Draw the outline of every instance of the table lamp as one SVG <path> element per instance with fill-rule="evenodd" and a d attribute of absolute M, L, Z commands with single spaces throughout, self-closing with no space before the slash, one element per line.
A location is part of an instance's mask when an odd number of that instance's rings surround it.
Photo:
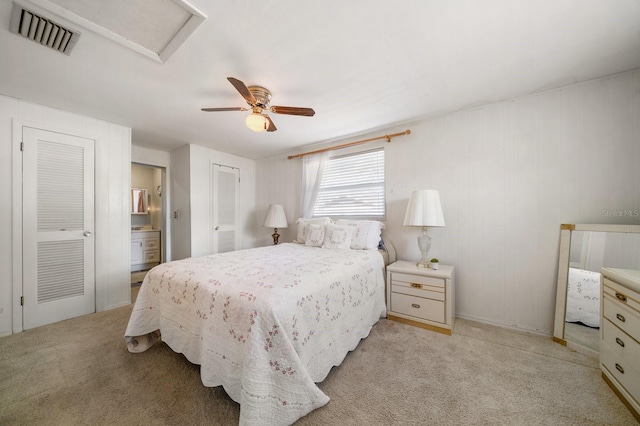
<path fill-rule="evenodd" d="M 271 204 L 268 209 L 265 220 L 264 225 L 266 227 L 274 228 L 274 234 L 272 234 L 274 245 L 278 244 L 278 240 L 280 235 L 278 233 L 278 228 L 287 228 L 288 226 L 283 206 L 279 205 Z"/>
<path fill-rule="evenodd" d="M 411 195 L 407 208 L 404 221 L 404 226 L 415 226 L 423 228 L 417 239 L 419 248 L 423 256 L 417 264 L 418 267 L 429 267 L 428 253 L 431 246 L 431 238 L 427 232 L 427 227 L 444 227 L 445 224 L 438 190 L 416 190 Z"/>

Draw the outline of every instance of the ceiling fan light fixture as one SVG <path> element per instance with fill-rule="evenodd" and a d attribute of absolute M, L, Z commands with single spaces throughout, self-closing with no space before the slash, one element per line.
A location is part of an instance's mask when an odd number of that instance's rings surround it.
<path fill-rule="evenodd" d="M 266 110 L 278 114 L 314 117 L 315 111 L 311 108 L 307 108 L 283 106 L 269 106 L 271 98 L 271 93 L 263 87 L 259 86 L 247 86 L 241 81 L 232 77 L 227 77 L 228 80 L 246 101 L 251 108 L 252 113 L 244 119 L 248 128 L 255 132 L 260 132 L 264 131 L 271 132 L 277 131 L 277 128 L 270 117 L 262 112 Z M 205 112 L 223 111 L 248 111 L 249 108 L 243 107 L 224 107 L 220 108 L 200 108 Z"/>
<path fill-rule="evenodd" d="M 254 112 L 246 117 L 245 121 L 248 128 L 255 132 L 259 132 L 266 131 L 269 125 L 269 120 L 267 116 L 263 114 Z"/>

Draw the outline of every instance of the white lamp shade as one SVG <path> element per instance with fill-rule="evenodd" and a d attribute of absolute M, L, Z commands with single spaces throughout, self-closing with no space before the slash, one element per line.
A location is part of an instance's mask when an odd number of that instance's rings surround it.
<path fill-rule="evenodd" d="M 282 205 L 277 205 L 271 204 L 268 209 L 265 220 L 264 225 L 265 227 L 276 228 L 287 228 L 288 226 L 286 216 Z"/>
<path fill-rule="evenodd" d="M 248 128 L 255 132 L 265 131 L 269 127 L 268 118 L 264 114 L 256 113 L 252 113 L 246 117 L 245 121 Z"/>
<path fill-rule="evenodd" d="M 404 226 L 437 227 L 444 227 L 445 223 L 438 190 L 416 190 L 411 195 L 407 208 L 404 221 Z"/>

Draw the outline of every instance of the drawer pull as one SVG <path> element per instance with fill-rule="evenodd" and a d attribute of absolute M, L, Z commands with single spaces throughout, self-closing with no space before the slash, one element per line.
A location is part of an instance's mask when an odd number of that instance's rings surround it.
<path fill-rule="evenodd" d="M 414 308 L 420 308 L 420 305 L 418 304 L 413 303 L 411 306 Z"/>
<path fill-rule="evenodd" d="M 628 298 L 624 295 L 616 292 L 616 298 L 620 300 L 621 301 L 626 303 L 627 299 Z"/>
<path fill-rule="evenodd" d="M 615 366 L 618 371 L 623 374 L 624 374 L 624 370 L 622 366 L 621 366 L 617 363 L 616 362 Z"/>
<path fill-rule="evenodd" d="M 622 347 L 625 347 L 625 343 L 621 339 L 616 337 L 616 343 Z"/>
<path fill-rule="evenodd" d="M 617 319 L 622 322 L 625 322 L 626 320 L 624 316 L 620 314 L 616 314 Z"/>
<path fill-rule="evenodd" d="M 411 287 L 416 288 L 422 289 L 423 287 L 423 285 L 422 284 L 412 283 L 411 282 Z"/>

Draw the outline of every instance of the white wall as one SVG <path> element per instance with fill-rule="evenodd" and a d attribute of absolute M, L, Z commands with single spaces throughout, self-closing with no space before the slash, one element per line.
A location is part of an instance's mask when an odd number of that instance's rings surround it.
<path fill-rule="evenodd" d="M 553 326 L 560 223 L 609 223 L 640 224 L 640 217 L 612 215 L 612 212 L 640 209 L 640 144 L 640 70 L 459 112 L 408 126 L 388 129 L 387 134 L 410 129 L 412 133 L 385 144 L 387 213 L 386 233 L 397 247 L 399 259 L 417 260 L 420 256 L 416 241 L 418 230 L 402 226 L 405 208 L 411 192 L 416 189 L 436 189 L 440 191 L 447 227 L 430 229 L 433 240 L 430 256 L 457 267 L 457 316 L 551 334 Z M 298 216 L 300 159 L 288 160 L 284 154 L 257 161 L 256 229 L 259 245 L 267 244 L 270 232 L 260 223 L 270 202 L 285 205 L 290 227 L 282 232 L 285 241 L 295 238 L 295 220 Z M 385 133 L 377 132 L 356 139 L 363 139 Z"/>
<path fill-rule="evenodd" d="M 160 167 L 168 168 L 170 165 L 170 153 L 168 152 L 142 146 L 132 145 L 131 148 L 131 158 L 132 162 Z"/>
<path fill-rule="evenodd" d="M 0 210 L 0 301 L 0 335 L 5 335 L 22 330 L 22 314 L 19 302 L 22 291 L 21 271 L 22 265 L 21 248 L 21 203 L 17 202 L 21 194 L 21 156 L 19 152 L 20 130 L 14 136 L 14 127 L 22 124 L 95 139 L 95 191 L 96 310 L 100 311 L 130 303 L 130 246 L 129 241 L 130 221 L 128 197 L 130 189 L 130 144 L 131 132 L 129 128 L 0 95 L 0 198 L 5 201 L 6 207 Z"/>
<path fill-rule="evenodd" d="M 256 241 L 257 246 L 273 245 L 273 228 L 267 228 L 263 226 L 269 204 L 279 204 L 283 206 L 288 223 L 288 228 L 278 228 L 278 232 L 281 236 L 279 242 L 290 242 L 296 238 L 296 226 L 295 222 L 300 216 L 300 192 L 302 165 L 302 161 L 298 159 L 288 160 L 287 155 L 283 154 L 256 161 L 256 215 L 255 219 Z"/>
<path fill-rule="evenodd" d="M 164 200 L 160 194 L 158 194 L 158 186 L 163 187 L 162 169 L 155 167 L 152 170 L 152 185 L 150 189 L 150 216 L 152 228 L 155 229 L 164 230 L 163 222 L 166 212 L 162 205 Z"/>
<path fill-rule="evenodd" d="M 254 160 L 210 149 L 193 144 L 171 151 L 171 166 L 174 171 L 172 185 L 174 211 L 178 211 L 178 218 L 172 218 L 173 230 L 172 238 L 174 259 L 179 259 L 191 256 L 195 257 L 212 253 L 211 238 L 211 191 L 210 187 L 211 179 L 210 172 L 212 163 L 240 168 L 240 223 L 239 228 L 241 249 L 255 247 L 254 232 L 256 169 Z"/>

